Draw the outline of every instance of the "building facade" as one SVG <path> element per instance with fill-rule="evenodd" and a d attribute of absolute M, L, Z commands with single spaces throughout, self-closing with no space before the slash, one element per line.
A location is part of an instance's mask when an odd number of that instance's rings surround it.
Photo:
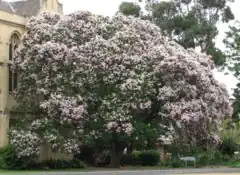
<path fill-rule="evenodd" d="M 62 3 L 61 5 L 58 0 L 22 0 L 11 2 L 0 0 L 0 148 L 6 146 L 8 143 L 8 137 L 9 125 L 11 109 L 14 104 L 14 100 L 11 94 L 18 86 L 18 76 L 17 72 L 12 72 L 9 68 L 12 59 L 14 59 L 14 52 L 18 46 L 25 29 L 25 26 L 30 17 L 38 15 L 38 14 L 43 11 L 57 12 L 58 13 L 63 13 Z"/>

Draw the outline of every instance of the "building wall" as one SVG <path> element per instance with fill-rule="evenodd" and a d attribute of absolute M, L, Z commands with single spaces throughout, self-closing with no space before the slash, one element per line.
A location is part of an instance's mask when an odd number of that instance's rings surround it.
<path fill-rule="evenodd" d="M 14 103 L 14 100 L 11 94 L 9 94 L 9 81 L 8 83 L 9 77 L 9 69 L 8 71 L 9 64 L 8 66 L 9 60 L 9 45 L 10 37 L 11 37 L 13 33 L 17 33 L 20 37 L 23 35 L 25 27 L 26 24 L 28 19 L 21 16 L 16 15 L 7 13 L 3 11 L 0 11 L 0 148 L 3 147 L 8 144 L 8 138 L 9 122 L 10 114 L 9 112 Z M 57 12 L 62 13 L 62 9 L 58 6 L 62 4 L 59 4 L 58 0 L 42 0 L 42 6 L 40 10 L 41 11 L 46 11 Z"/>
<path fill-rule="evenodd" d="M 43 0 L 41 1 L 42 5 L 41 11 L 47 11 L 54 12 L 62 14 L 63 13 L 62 6 L 58 1 L 59 0 Z"/>
<path fill-rule="evenodd" d="M 0 11 L 0 147 L 2 147 L 8 144 L 8 139 L 7 135 L 9 127 L 9 108 L 10 110 L 12 104 L 11 100 L 12 98 L 8 91 L 8 72 L 9 50 L 9 44 L 10 38 L 13 33 L 17 33 L 20 37 L 23 33 L 26 20 L 25 18 L 3 12 Z"/>

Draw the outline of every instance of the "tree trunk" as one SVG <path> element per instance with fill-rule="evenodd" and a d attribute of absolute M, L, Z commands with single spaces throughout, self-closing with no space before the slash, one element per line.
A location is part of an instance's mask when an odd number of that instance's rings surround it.
<path fill-rule="evenodd" d="M 112 143 L 111 158 L 110 167 L 113 168 L 120 168 L 120 163 L 123 152 L 123 147 L 121 147 L 121 146 L 118 142 L 114 141 Z"/>

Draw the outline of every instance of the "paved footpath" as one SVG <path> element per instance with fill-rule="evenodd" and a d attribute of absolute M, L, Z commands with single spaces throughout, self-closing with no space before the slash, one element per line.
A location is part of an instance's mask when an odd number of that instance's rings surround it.
<path fill-rule="evenodd" d="M 240 175 L 240 167 L 239 169 L 235 168 L 213 168 L 215 169 L 208 168 L 202 169 L 198 168 L 200 169 L 192 169 L 164 170 L 146 170 L 120 171 L 104 171 L 84 172 L 38 172 L 34 173 L 26 172 L 28 173 L 21 172 L 23 173 L 15 173 L 18 175 L 181 175 L 185 174 L 192 175 L 196 174 L 199 175 Z M 7 173 L 3 173 L 0 173 L 2 175 L 7 174 L 5 175 L 10 175 Z"/>

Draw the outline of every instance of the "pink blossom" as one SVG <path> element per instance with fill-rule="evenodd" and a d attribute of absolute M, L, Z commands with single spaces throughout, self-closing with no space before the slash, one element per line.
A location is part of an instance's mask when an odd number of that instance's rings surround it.
<path fill-rule="evenodd" d="M 145 121 L 159 121 L 158 119 L 174 122 L 179 126 L 175 130 L 182 129 L 188 140 L 197 140 L 210 136 L 210 128 L 215 128 L 216 133 L 222 119 L 231 116 L 232 109 L 230 105 L 229 98 L 226 88 L 221 85 L 214 79 L 212 71 L 214 64 L 208 55 L 196 52 L 192 49 L 186 49 L 164 36 L 159 28 L 150 22 L 131 17 L 127 17 L 119 14 L 111 18 L 94 15 L 88 12 L 78 12 L 61 17 L 55 14 L 44 13 L 30 20 L 26 28 L 26 32 L 19 50 L 19 55 L 14 65 L 21 73 L 20 79 L 21 84 L 16 95 L 18 104 L 22 104 L 21 109 L 34 109 L 53 122 L 57 122 L 60 128 L 66 124 L 73 124 L 71 130 L 76 131 L 83 127 L 86 121 L 95 122 L 102 121 L 106 132 L 131 135 L 134 130 L 134 124 L 139 118 Z M 69 143 L 76 145 L 75 141 L 68 138 L 69 142 L 64 145 L 68 151 Z"/>

